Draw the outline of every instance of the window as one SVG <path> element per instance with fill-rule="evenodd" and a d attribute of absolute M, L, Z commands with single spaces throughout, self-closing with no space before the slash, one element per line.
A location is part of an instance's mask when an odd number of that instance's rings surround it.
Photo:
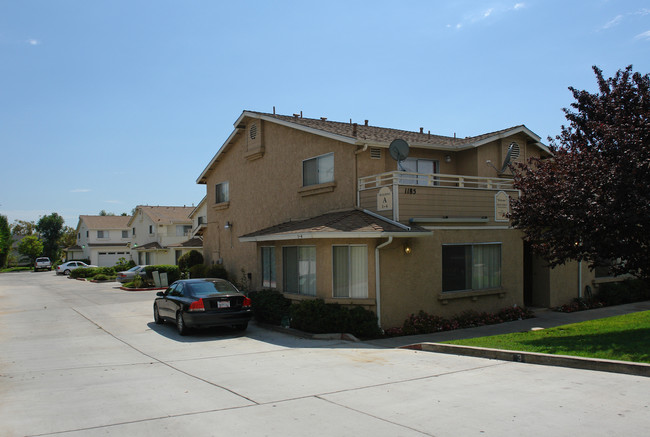
<path fill-rule="evenodd" d="M 153 234 L 154 232 L 153 225 L 149 225 L 149 234 Z"/>
<path fill-rule="evenodd" d="M 361 298 L 368 298 L 368 281 L 367 250 L 367 246 L 333 246 L 333 297 Z"/>
<path fill-rule="evenodd" d="M 497 243 L 461 245 L 442 245 L 442 292 L 476 290 L 500 287 L 501 283 L 501 244 Z"/>
<path fill-rule="evenodd" d="M 175 250 L 175 264 L 178 265 L 179 258 L 180 258 L 182 254 L 182 250 L 177 250 L 179 249 Z"/>
<path fill-rule="evenodd" d="M 99 230 L 97 232 L 97 237 L 98 239 L 103 238 L 109 238 L 109 231 Z"/>
<path fill-rule="evenodd" d="M 229 200 L 229 182 L 223 182 L 219 184 L 216 184 L 215 189 L 215 203 L 221 203 L 228 202 Z"/>
<path fill-rule="evenodd" d="M 328 154 L 313 158 L 303 161 L 303 186 L 307 186 L 325 183 L 334 181 L 334 153 Z"/>
<path fill-rule="evenodd" d="M 293 293 L 316 296 L 316 251 L 315 246 L 294 246 L 292 247 L 283 247 L 283 269 L 284 291 L 288 293 Z"/>
<path fill-rule="evenodd" d="M 120 233 L 122 233 L 122 238 L 128 238 L 128 231 L 126 230 L 124 230 Z"/>
<path fill-rule="evenodd" d="M 262 288 L 276 288 L 276 276 L 275 253 L 275 247 L 261 247 L 262 271 Z"/>
<path fill-rule="evenodd" d="M 183 236 L 188 235 L 191 230 L 191 225 L 177 225 L 176 228 L 176 236 Z"/>
<path fill-rule="evenodd" d="M 151 259 L 151 252 L 145 252 L 145 263 L 146 265 L 150 265 L 152 264 Z"/>
<path fill-rule="evenodd" d="M 133 227 L 132 230 L 132 235 L 135 236 L 136 234 L 135 227 Z"/>
<path fill-rule="evenodd" d="M 434 160 L 414 158 L 408 158 L 401 162 L 401 170 L 412 173 L 417 173 L 421 174 L 417 176 L 413 175 L 400 176 L 400 184 L 421 185 L 437 185 L 439 181 L 433 179 L 426 175 L 439 173 L 439 162 Z"/>

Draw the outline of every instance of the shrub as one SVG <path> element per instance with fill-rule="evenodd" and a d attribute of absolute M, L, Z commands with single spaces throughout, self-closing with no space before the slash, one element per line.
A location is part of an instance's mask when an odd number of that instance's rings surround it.
<path fill-rule="evenodd" d="M 228 279 L 228 273 L 224 266 L 220 264 L 214 264 L 206 268 L 205 277 L 208 278 L 215 278 Z"/>
<path fill-rule="evenodd" d="M 89 267 L 87 268 L 78 268 L 70 272 L 70 277 L 75 278 L 90 278 L 95 276 L 99 274 L 103 274 L 107 276 L 111 276 L 115 275 L 114 267 Z"/>
<path fill-rule="evenodd" d="M 640 279 L 632 279 L 621 282 L 605 283 L 600 285 L 596 294 L 595 298 L 608 306 L 641 301 L 650 300 L 650 284 Z"/>
<path fill-rule="evenodd" d="M 534 317 L 533 312 L 529 309 L 516 306 L 505 308 L 494 314 L 484 312 L 480 313 L 470 310 L 454 316 L 448 319 L 421 311 L 417 314 L 411 314 L 404 322 L 402 327 L 392 328 L 386 330 L 385 335 L 410 335 L 425 334 L 443 331 L 495 324 L 510 321 L 520 320 Z"/>
<path fill-rule="evenodd" d="M 160 273 L 167 273 L 168 283 L 171 284 L 176 281 L 180 279 L 181 273 L 179 267 L 175 265 L 154 265 L 145 267 L 146 274 L 148 279 L 153 280 L 152 272 L 157 271 Z"/>
<path fill-rule="evenodd" d="M 98 281 L 104 281 L 109 280 L 109 276 L 103 274 L 99 274 L 95 276 L 94 275 L 93 280 Z"/>
<path fill-rule="evenodd" d="M 291 327 L 305 331 L 315 333 L 330 333 L 334 332 L 349 333 L 361 337 L 375 337 L 380 336 L 381 332 L 378 326 L 376 316 L 373 312 L 357 306 L 351 309 L 337 304 L 326 304 L 322 299 L 315 299 L 313 300 L 307 300 L 292 305 L 290 309 L 291 319 Z"/>
<path fill-rule="evenodd" d="M 276 325 L 280 325 L 282 318 L 289 315 L 289 309 L 291 305 L 291 301 L 287 299 L 279 292 L 275 290 L 263 290 L 261 291 L 248 293 L 252 301 L 252 307 L 255 318 L 259 321 L 264 323 L 268 323 Z"/>
<path fill-rule="evenodd" d="M 206 276 L 207 267 L 203 264 L 196 264 L 189 268 L 190 278 L 205 278 Z"/>
<path fill-rule="evenodd" d="M 196 265 L 203 264 L 204 260 L 203 255 L 199 251 L 195 250 L 191 250 L 183 255 L 178 259 L 178 267 L 183 271 L 185 271 Z"/>
<path fill-rule="evenodd" d="M 118 261 L 114 267 L 115 272 L 124 271 L 128 270 L 136 265 L 134 261 L 132 260 L 126 261 L 125 257 L 120 257 Z"/>

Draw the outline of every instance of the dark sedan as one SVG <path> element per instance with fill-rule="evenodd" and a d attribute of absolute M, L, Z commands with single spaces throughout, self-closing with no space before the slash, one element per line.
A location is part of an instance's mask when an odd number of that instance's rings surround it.
<path fill-rule="evenodd" d="M 175 281 L 165 292 L 158 292 L 153 307 L 155 324 L 162 324 L 165 320 L 174 322 L 180 335 L 186 335 L 189 328 L 198 328 L 220 326 L 231 326 L 239 330 L 245 330 L 252 316 L 251 300 L 243 294 L 238 291 L 236 287 L 226 280 L 210 278 L 206 279 L 191 279 Z"/>

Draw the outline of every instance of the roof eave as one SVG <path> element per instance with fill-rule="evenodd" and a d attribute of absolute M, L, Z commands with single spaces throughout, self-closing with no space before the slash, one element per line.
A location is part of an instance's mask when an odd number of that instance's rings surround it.
<path fill-rule="evenodd" d="M 433 232 L 389 232 L 380 231 L 376 232 L 304 232 L 280 234 L 272 234 L 259 236 L 245 237 L 238 237 L 240 242 L 259 242 L 278 241 L 308 239 L 370 239 L 391 237 L 398 238 L 415 238 L 431 236 Z"/>

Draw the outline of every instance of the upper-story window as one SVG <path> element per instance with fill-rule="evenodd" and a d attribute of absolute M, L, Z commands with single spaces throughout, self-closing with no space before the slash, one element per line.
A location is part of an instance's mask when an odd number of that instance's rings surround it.
<path fill-rule="evenodd" d="M 98 230 L 97 233 L 97 237 L 98 239 L 109 238 L 109 231 L 103 230 Z"/>
<path fill-rule="evenodd" d="M 154 234 L 154 229 L 153 225 L 149 225 L 149 234 Z"/>
<path fill-rule="evenodd" d="M 428 175 L 439 173 L 439 161 L 430 159 L 412 158 L 408 158 L 403 161 L 400 164 L 404 171 L 412 173 L 418 173 L 418 176 L 412 175 L 405 175 L 401 176 L 400 181 L 401 184 L 421 185 L 438 185 L 439 180 Z"/>
<path fill-rule="evenodd" d="M 134 236 L 136 235 L 136 231 L 134 230 L 137 228 L 133 227 L 132 230 L 132 235 Z"/>
<path fill-rule="evenodd" d="M 226 181 L 215 185 L 215 203 L 221 203 L 228 202 L 229 200 L 229 182 Z"/>
<path fill-rule="evenodd" d="M 183 236 L 188 235 L 191 230 L 191 225 L 176 225 L 176 236 Z"/>
<path fill-rule="evenodd" d="M 334 181 L 334 153 L 330 153 L 309 159 L 303 161 L 303 186 L 307 186 L 325 183 Z"/>
<path fill-rule="evenodd" d="M 122 230 L 122 238 L 128 238 L 128 231 L 126 230 Z"/>

